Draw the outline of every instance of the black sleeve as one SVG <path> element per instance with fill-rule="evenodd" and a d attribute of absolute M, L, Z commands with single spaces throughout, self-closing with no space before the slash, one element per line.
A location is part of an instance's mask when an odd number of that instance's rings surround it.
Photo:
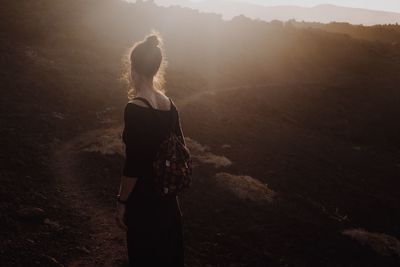
<path fill-rule="evenodd" d="M 124 111 L 124 127 L 122 135 L 123 142 L 125 143 L 125 160 L 123 168 L 123 175 L 129 177 L 134 177 L 138 178 L 142 175 L 143 161 L 142 153 L 144 150 L 143 143 L 143 139 L 145 135 L 141 126 L 140 119 L 136 111 L 131 105 L 127 104 Z"/>

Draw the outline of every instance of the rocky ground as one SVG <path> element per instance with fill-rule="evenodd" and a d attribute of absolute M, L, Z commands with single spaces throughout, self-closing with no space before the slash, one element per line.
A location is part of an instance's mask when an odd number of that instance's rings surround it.
<path fill-rule="evenodd" d="M 269 173 L 263 174 L 247 167 L 250 159 L 257 161 L 257 149 L 253 148 L 253 158 L 246 149 L 232 139 L 218 137 L 218 127 L 214 128 L 216 136 L 202 135 L 203 122 L 192 124 L 188 117 L 190 108 L 199 116 L 203 115 L 200 101 L 209 100 L 207 110 L 221 114 L 212 103 L 218 103 L 222 110 L 226 108 L 221 101 L 212 98 L 220 93 L 234 92 L 240 87 L 226 89 L 219 92 L 210 91 L 176 102 L 182 116 L 183 129 L 194 160 L 194 181 L 192 187 L 181 196 L 184 222 L 185 249 L 187 266 L 372 266 L 398 266 L 400 257 L 400 243 L 394 231 L 386 228 L 389 232 L 374 230 L 374 219 L 360 223 L 362 217 L 349 206 L 348 210 L 340 206 L 331 206 L 323 194 L 314 193 L 307 187 L 319 180 L 303 180 L 304 186 L 301 193 L 294 187 L 284 187 L 273 178 L 280 165 L 266 165 L 258 167 Z M 106 120 L 102 117 L 102 122 L 92 129 L 88 129 L 63 140 L 55 140 L 49 148 L 51 152 L 44 162 L 54 181 L 43 185 L 41 190 L 24 189 L 33 199 L 31 203 L 18 206 L 13 210 L 3 202 L 11 215 L 2 217 L 18 236 L 6 236 L 2 242 L 2 266 L 24 265 L 37 266 L 127 266 L 124 232 L 115 226 L 114 216 L 115 196 L 118 189 L 124 150 L 120 141 L 121 125 L 115 124 L 112 119 Z M 305 179 L 296 170 L 292 170 L 286 163 L 286 171 L 281 170 L 289 178 Z M 204 123 L 215 126 L 214 122 L 205 120 Z M 371 206 L 371 215 L 375 210 L 375 206 Z M 316 189 L 324 190 L 323 184 Z"/>

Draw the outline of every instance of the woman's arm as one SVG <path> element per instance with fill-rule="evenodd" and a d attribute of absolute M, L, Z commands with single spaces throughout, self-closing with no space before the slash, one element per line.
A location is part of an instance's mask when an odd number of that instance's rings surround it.
<path fill-rule="evenodd" d="M 142 145 L 143 134 L 140 128 L 140 124 L 138 118 L 132 110 L 127 105 L 124 112 L 124 128 L 122 136 L 123 141 L 125 144 L 125 160 L 122 172 L 119 190 L 117 197 L 118 197 L 116 218 L 118 226 L 126 231 L 127 228 L 125 218 L 125 203 L 127 202 L 130 195 L 133 190 L 140 175 L 141 166 L 142 150 L 143 150 Z"/>
<path fill-rule="evenodd" d="M 128 199 L 130 194 L 133 190 L 137 181 L 138 178 L 134 177 L 130 177 L 122 175 L 121 177 L 121 181 L 118 195 L 121 202 L 119 203 L 126 202 Z"/>
<path fill-rule="evenodd" d="M 135 186 L 137 181 L 137 177 L 130 177 L 122 175 L 121 178 L 120 186 L 118 196 L 119 201 L 118 200 L 117 205 L 116 220 L 119 227 L 124 230 L 127 230 L 125 215 L 126 210 L 125 209 L 125 205 L 123 202 L 126 202 L 128 199 Z"/>

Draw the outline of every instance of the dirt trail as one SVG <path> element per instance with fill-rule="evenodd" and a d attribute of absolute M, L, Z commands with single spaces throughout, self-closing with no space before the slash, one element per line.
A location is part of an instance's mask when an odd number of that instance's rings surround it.
<path fill-rule="evenodd" d="M 276 85 L 273 83 L 269 83 L 271 84 L 248 85 L 234 86 L 223 88 L 209 89 L 202 91 L 199 92 L 185 98 L 177 102 L 177 105 L 181 108 L 182 108 L 188 104 L 200 98 L 205 95 L 213 95 L 217 93 L 224 92 L 233 91 L 243 89 L 245 89 L 251 86 L 252 87 L 263 87 L 267 86 Z"/>
<path fill-rule="evenodd" d="M 90 228 L 86 230 L 90 233 L 91 242 L 90 247 L 79 248 L 88 255 L 87 256 L 75 262 L 71 262 L 68 266 L 126 266 L 126 262 L 125 233 L 116 226 L 114 216 L 113 210 L 107 209 L 94 197 L 90 191 L 84 189 L 81 182 L 83 178 L 77 168 L 79 159 L 78 155 L 81 151 L 83 145 L 92 143 L 96 138 L 104 133 L 103 129 L 90 132 L 79 136 L 61 145 L 55 150 L 54 155 L 53 169 L 57 180 L 58 190 L 71 208 L 81 215 L 82 220 L 89 220 Z"/>
<path fill-rule="evenodd" d="M 121 153 L 123 148 L 118 146 L 114 140 L 119 140 L 117 137 L 121 130 L 120 126 L 111 128 L 98 129 L 81 134 L 70 140 L 55 147 L 53 154 L 53 162 L 52 166 L 57 182 L 58 190 L 67 203 L 69 207 L 81 215 L 82 220 L 88 220 L 89 224 L 88 232 L 90 233 L 91 241 L 90 247 L 79 248 L 88 255 L 77 261 L 69 263 L 68 266 L 127 266 L 125 235 L 123 231 L 116 226 L 114 215 L 114 210 L 107 208 L 89 191 L 85 189 L 82 182 L 84 178 L 79 170 L 79 154 L 86 150 L 99 151 L 105 154 Z M 176 102 L 177 106 L 181 109 L 188 104 L 207 94 L 213 94 L 218 92 L 242 89 L 246 86 L 236 86 L 227 88 L 206 90 Z"/>

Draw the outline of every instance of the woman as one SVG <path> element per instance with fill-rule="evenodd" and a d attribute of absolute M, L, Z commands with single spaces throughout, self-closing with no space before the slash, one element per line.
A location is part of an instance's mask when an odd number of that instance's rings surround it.
<path fill-rule="evenodd" d="M 180 208 L 178 196 L 166 197 L 160 197 L 156 192 L 153 186 L 152 161 L 157 151 L 158 147 L 166 136 L 173 116 L 175 116 L 175 132 L 183 138 L 179 114 L 172 100 L 164 94 L 164 90 L 160 86 L 163 80 L 163 68 L 165 64 L 159 34 L 153 34 L 148 36 L 142 41 L 135 44 L 130 54 L 130 80 L 133 88 L 130 92 L 130 102 L 126 105 L 124 113 L 124 129 L 122 137 L 125 144 L 126 157 L 118 197 L 116 219 L 119 226 L 127 231 L 127 241 L 129 265 L 137 267 L 145 266 L 180 267 L 184 266 L 184 256 L 182 218 L 182 212 Z"/>

